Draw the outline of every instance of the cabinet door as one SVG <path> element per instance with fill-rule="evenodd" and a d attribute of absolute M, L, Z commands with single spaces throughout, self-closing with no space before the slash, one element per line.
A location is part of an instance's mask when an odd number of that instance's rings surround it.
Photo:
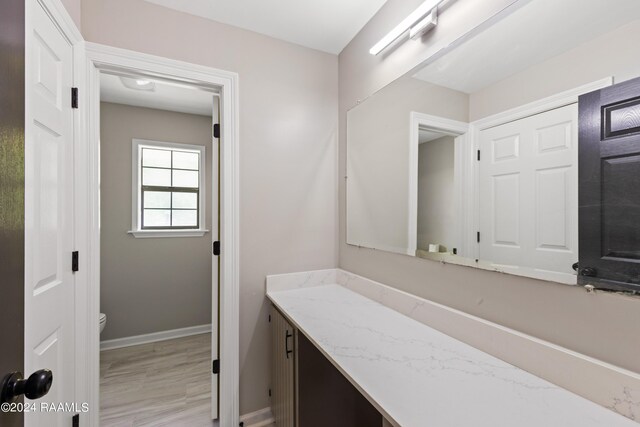
<path fill-rule="evenodd" d="M 584 95 L 579 98 L 579 216 L 580 245 L 579 256 L 579 283 L 617 290 L 640 290 L 640 77 Z"/>
<path fill-rule="evenodd" d="M 295 427 L 295 353 L 294 349 L 295 343 L 295 330 L 275 307 L 272 306 L 271 311 L 272 364 L 272 371 L 271 405 L 277 427 Z"/>

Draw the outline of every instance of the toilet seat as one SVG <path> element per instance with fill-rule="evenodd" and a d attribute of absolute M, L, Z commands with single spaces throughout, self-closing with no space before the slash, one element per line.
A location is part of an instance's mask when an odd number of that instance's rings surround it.
<path fill-rule="evenodd" d="M 100 313 L 99 318 L 99 325 L 100 332 L 101 334 L 106 325 L 106 314 L 102 313 Z"/>

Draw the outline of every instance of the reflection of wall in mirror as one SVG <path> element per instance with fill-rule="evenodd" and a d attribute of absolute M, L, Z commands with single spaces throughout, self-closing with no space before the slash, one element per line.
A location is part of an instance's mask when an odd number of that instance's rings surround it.
<path fill-rule="evenodd" d="M 468 121 L 468 95 L 463 93 L 411 78 L 400 78 L 348 112 L 347 121 L 347 243 L 401 253 L 415 254 L 408 249 L 409 233 L 409 171 L 410 113 L 414 111 L 466 122 Z"/>
<path fill-rule="evenodd" d="M 454 184 L 454 137 L 447 135 L 434 140 L 421 143 L 419 147 L 418 176 L 418 192 L 417 249 L 428 251 L 430 244 L 437 244 L 441 246 L 440 251 L 451 252 L 456 245 L 454 198 L 455 193 Z"/>
<path fill-rule="evenodd" d="M 621 82 L 638 76 L 640 68 L 640 57 L 638 53 L 637 42 L 640 38 L 640 19 L 630 23 L 591 40 L 546 61 L 534 65 L 523 71 L 506 78 L 492 85 L 470 94 L 469 116 L 472 121 L 559 93 L 612 75 L 615 82 Z"/>

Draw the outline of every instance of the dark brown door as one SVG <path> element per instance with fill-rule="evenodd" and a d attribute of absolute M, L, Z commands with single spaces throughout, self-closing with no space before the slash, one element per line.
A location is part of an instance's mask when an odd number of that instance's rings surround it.
<path fill-rule="evenodd" d="M 640 77 L 583 95 L 579 101 L 579 284 L 592 284 L 599 288 L 640 291 Z"/>
<path fill-rule="evenodd" d="M 23 370 L 24 324 L 24 128 L 25 106 L 24 102 L 25 50 L 25 0 L 1 0 L 0 5 L 0 350 L 0 383 L 9 373 Z M 0 426 L 5 427 L 23 426 L 23 415 L 18 412 L 5 412 L 0 410 Z"/>

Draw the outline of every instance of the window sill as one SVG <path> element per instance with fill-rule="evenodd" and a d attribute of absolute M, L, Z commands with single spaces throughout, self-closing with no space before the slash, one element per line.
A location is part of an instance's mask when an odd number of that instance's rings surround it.
<path fill-rule="evenodd" d="M 178 237 L 201 237 L 210 231 L 209 230 L 203 229 L 199 229 L 195 230 L 132 230 L 127 233 L 132 235 L 136 238 L 155 238 Z"/>

